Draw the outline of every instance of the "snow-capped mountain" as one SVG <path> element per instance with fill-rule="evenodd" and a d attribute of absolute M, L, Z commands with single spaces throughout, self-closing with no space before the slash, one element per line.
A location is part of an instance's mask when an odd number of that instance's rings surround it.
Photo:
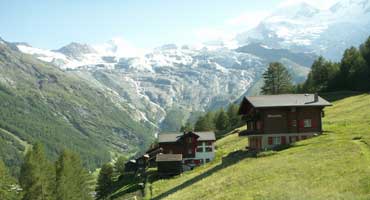
<path fill-rule="evenodd" d="M 256 27 L 246 32 L 239 34 L 236 38 L 240 46 L 234 49 L 227 48 L 222 41 L 205 43 L 203 47 L 181 46 L 169 44 L 150 50 L 144 50 L 135 48 L 126 41 L 121 39 L 114 39 L 102 44 L 94 45 L 72 43 L 57 50 L 46 50 L 35 48 L 23 43 L 15 43 L 16 48 L 25 53 L 33 55 L 41 60 L 51 63 L 96 85 L 117 94 L 133 109 L 139 110 L 140 118 L 158 125 L 160 122 L 165 129 L 174 129 L 177 125 L 170 124 L 176 121 L 181 123 L 194 111 L 200 111 L 222 106 L 237 99 L 246 92 L 251 93 L 258 91 L 260 77 L 270 61 L 279 61 L 286 65 L 293 75 L 295 81 L 299 82 L 304 80 L 314 59 L 320 54 L 332 59 L 340 58 L 345 48 L 362 43 L 370 34 L 370 0 L 342 0 L 326 10 L 319 9 L 307 3 L 301 3 L 280 8 L 264 20 Z M 170 120 L 175 115 L 178 120 Z"/>
<path fill-rule="evenodd" d="M 17 45 L 18 49 L 25 53 L 32 54 L 40 59 L 54 64 L 63 69 L 67 69 L 68 73 L 73 73 L 97 86 L 112 91 L 117 94 L 134 109 L 140 111 L 142 119 L 158 125 L 162 122 L 162 127 L 172 130 L 177 127 L 168 119 L 173 111 L 183 113 L 179 120 L 180 124 L 184 120 L 194 111 L 200 111 L 223 106 L 237 99 L 248 91 L 261 76 L 271 59 L 283 62 L 294 75 L 296 81 L 302 81 L 307 74 L 315 56 L 308 54 L 299 55 L 285 50 L 272 50 L 258 44 L 249 45 L 234 51 L 227 48 L 197 48 L 189 46 L 178 46 L 174 44 L 168 44 L 154 49 L 144 55 L 135 57 L 125 56 L 123 47 L 109 41 L 105 44 L 93 46 L 72 43 L 55 51 L 46 51 L 21 44 Z M 269 51 L 268 56 L 260 52 Z M 299 60 L 293 58 L 303 58 Z"/>
<path fill-rule="evenodd" d="M 266 18 L 256 27 L 243 33 L 239 34 L 236 38 L 240 45 L 244 45 L 253 42 L 260 42 L 272 48 L 281 48 L 288 49 L 299 52 L 312 52 L 316 54 L 324 56 L 331 59 L 337 60 L 341 57 L 344 50 L 351 46 L 357 46 L 367 38 L 370 34 L 370 0 L 341 0 L 328 9 L 323 10 L 306 3 L 300 3 L 281 8 L 274 12 Z"/>

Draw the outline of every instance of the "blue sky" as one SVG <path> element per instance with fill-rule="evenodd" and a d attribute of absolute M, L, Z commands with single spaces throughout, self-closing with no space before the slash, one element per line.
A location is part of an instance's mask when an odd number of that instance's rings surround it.
<path fill-rule="evenodd" d="M 274 9 L 283 3 L 292 0 L 262 0 L 258 1 L 246 0 L 183 0 L 133 0 L 129 1 L 121 0 L 52 0 L 48 1 L 28 0 L 0 0 L 0 37 L 9 41 L 24 41 L 36 47 L 51 49 L 56 49 L 73 41 L 92 44 L 102 43 L 113 38 L 121 38 L 140 48 L 151 48 L 167 43 L 196 43 L 201 41 L 223 37 L 231 37 L 234 33 L 245 30 L 256 24 L 262 18 Z"/>

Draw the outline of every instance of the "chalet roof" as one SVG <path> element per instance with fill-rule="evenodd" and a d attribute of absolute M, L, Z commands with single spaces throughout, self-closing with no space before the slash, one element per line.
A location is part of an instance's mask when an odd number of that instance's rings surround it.
<path fill-rule="evenodd" d="M 165 134 L 159 134 L 158 138 L 158 142 L 161 143 L 166 143 L 175 142 L 179 140 L 184 134 L 182 133 L 169 133 Z M 215 133 L 213 132 L 192 132 L 195 134 L 199 136 L 198 141 L 212 141 L 216 140 Z"/>
<path fill-rule="evenodd" d="M 253 96 L 245 97 L 245 99 L 251 103 L 255 108 L 272 107 L 295 107 L 316 106 L 331 106 L 332 104 L 327 101 L 319 96 L 318 97 L 318 101 L 315 102 L 315 95 L 313 94 L 284 94 L 282 95 L 269 95 Z"/>
<path fill-rule="evenodd" d="M 160 162 L 173 161 L 182 161 L 182 154 L 157 154 L 156 158 L 156 162 Z"/>

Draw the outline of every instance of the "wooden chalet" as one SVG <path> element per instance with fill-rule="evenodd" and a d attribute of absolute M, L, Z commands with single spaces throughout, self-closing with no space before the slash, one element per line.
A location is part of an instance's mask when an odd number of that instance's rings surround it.
<path fill-rule="evenodd" d="M 316 134 L 322 134 L 322 118 L 324 114 L 323 110 L 325 106 L 332 106 L 329 102 L 315 94 L 285 94 L 283 95 L 271 95 L 261 96 L 245 97 L 242 102 L 238 113 L 246 120 L 247 126 L 247 130 L 243 131 L 238 135 L 243 136 L 248 136 L 250 150 L 260 150 L 271 149 L 277 146 L 288 144 L 293 142 L 311 137 Z"/>
<path fill-rule="evenodd" d="M 214 143 L 216 140 L 214 132 L 190 132 L 186 133 L 166 134 L 159 134 L 158 139 L 159 147 L 163 149 L 163 154 L 182 154 L 182 160 L 183 164 L 191 168 L 195 166 L 200 165 L 204 163 L 209 162 L 214 159 L 215 155 L 215 147 Z"/>
<path fill-rule="evenodd" d="M 157 168 L 158 175 L 161 177 L 167 177 L 176 175 L 181 174 L 183 170 L 182 163 L 182 154 L 165 154 L 159 153 L 161 154 L 157 154 L 156 158 Z"/>

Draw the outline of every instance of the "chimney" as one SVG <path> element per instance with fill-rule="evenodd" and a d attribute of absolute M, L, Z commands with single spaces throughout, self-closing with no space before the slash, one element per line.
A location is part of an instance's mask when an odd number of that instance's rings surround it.
<path fill-rule="evenodd" d="M 314 102 L 318 102 L 319 101 L 318 94 L 316 92 L 314 95 Z"/>

